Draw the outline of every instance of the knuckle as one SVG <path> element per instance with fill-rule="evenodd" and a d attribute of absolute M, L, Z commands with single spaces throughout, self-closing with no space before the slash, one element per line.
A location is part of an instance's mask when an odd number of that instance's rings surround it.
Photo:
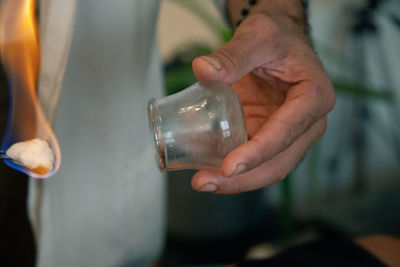
<path fill-rule="evenodd" d="M 238 181 L 232 181 L 226 184 L 222 187 L 220 187 L 220 192 L 224 194 L 231 195 L 237 194 L 242 192 L 243 190 L 241 183 Z"/>
<path fill-rule="evenodd" d="M 302 122 L 287 124 L 283 132 L 284 132 L 283 139 L 283 148 L 285 149 L 291 145 L 298 137 L 300 134 L 300 133 L 305 131 L 305 125 L 306 123 L 302 121 Z"/>
<path fill-rule="evenodd" d="M 332 110 L 335 104 L 336 98 L 334 89 L 332 84 L 328 77 L 324 77 L 326 78 L 321 81 L 314 84 L 309 87 L 309 91 L 310 97 L 311 97 L 318 100 L 318 109 L 317 111 L 321 112 L 326 113 Z"/>
<path fill-rule="evenodd" d="M 264 156 L 262 152 L 263 148 L 262 150 L 263 144 L 262 146 L 262 141 L 260 140 L 256 137 L 255 137 L 249 141 L 248 144 L 249 146 L 248 151 L 250 151 L 250 158 L 249 165 L 251 165 L 251 167 L 255 167 L 259 165 L 263 160 L 264 162 Z"/>
<path fill-rule="evenodd" d="M 313 114 L 317 114 L 320 115 L 320 114 L 325 107 L 326 104 L 323 102 L 326 102 L 327 95 L 326 91 L 324 87 L 320 86 L 320 84 L 318 81 L 310 83 L 307 93 L 313 104 L 314 105 Z"/>
<path fill-rule="evenodd" d="M 239 66 L 240 59 L 243 57 L 243 50 L 238 42 L 239 41 L 232 40 L 231 42 L 227 44 L 224 48 L 222 48 L 217 52 L 219 52 L 217 56 L 224 63 L 224 67 L 228 69 L 229 70 L 236 70 Z"/>
<path fill-rule="evenodd" d="M 314 83 L 309 86 L 308 94 L 309 92 L 310 97 L 317 99 L 320 99 L 323 94 L 324 94 L 323 90 L 319 85 L 318 83 Z"/>
<path fill-rule="evenodd" d="M 237 194 L 242 192 L 242 188 L 241 183 L 237 182 L 235 183 L 233 183 L 233 187 L 231 192 L 233 193 L 231 194 Z"/>
<path fill-rule="evenodd" d="M 282 168 L 281 168 L 277 170 L 274 176 L 275 177 L 274 182 L 274 183 L 278 183 L 282 181 L 287 177 L 288 173 L 288 171 L 287 171 Z"/>
<path fill-rule="evenodd" d="M 288 145 L 290 144 L 297 138 L 299 130 L 298 132 L 298 126 L 302 126 L 302 123 L 296 123 L 296 125 L 291 125 L 286 129 L 285 133 L 287 144 Z"/>

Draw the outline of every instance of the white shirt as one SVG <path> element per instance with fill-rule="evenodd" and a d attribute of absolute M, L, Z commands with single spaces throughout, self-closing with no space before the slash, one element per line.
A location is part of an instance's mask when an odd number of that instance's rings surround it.
<path fill-rule="evenodd" d="M 151 146 L 147 122 L 147 101 L 152 97 L 161 96 L 162 89 L 161 66 L 157 50 L 155 29 L 159 0 L 82 0 L 77 4 L 75 30 L 55 123 L 55 132 L 62 150 L 62 164 L 58 173 L 44 182 L 40 221 L 40 234 L 38 240 L 38 266 L 147 266 L 159 256 L 163 248 L 165 221 L 165 180 L 156 166 Z"/>

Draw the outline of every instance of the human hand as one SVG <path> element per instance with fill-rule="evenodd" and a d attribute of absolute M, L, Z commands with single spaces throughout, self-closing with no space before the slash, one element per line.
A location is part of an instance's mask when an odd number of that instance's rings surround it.
<path fill-rule="evenodd" d="M 362 248 L 370 253 L 379 260 L 387 266 L 400 266 L 400 253 L 399 255 L 400 247 L 400 238 L 394 236 L 384 235 L 371 235 L 369 236 L 359 237 L 354 240 L 355 243 Z"/>
<path fill-rule="evenodd" d="M 193 71 L 198 80 L 218 80 L 230 84 L 242 103 L 246 121 L 249 141 L 232 151 L 224 160 L 220 171 L 201 170 L 192 177 L 192 187 L 197 191 L 233 194 L 253 190 L 279 182 L 297 165 L 307 151 L 323 134 L 326 128 L 326 115 L 334 107 L 335 97 L 333 87 L 312 47 L 306 34 L 288 20 L 263 14 L 255 14 L 244 20 L 228 43 L 210 55 L 197 58 L 193 61 Z"/>

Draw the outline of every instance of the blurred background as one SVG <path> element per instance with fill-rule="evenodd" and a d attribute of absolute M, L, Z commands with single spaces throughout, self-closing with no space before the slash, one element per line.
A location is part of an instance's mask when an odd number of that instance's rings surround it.
<path fill-rule="evenodd" d="M 400 106 L 400 2 L 396 0 L 313 0 L 310 7 L 310 20 L 314 45 L 335 87 L 337 98 L 335 109 L 329 114 L 327 134 L 308 153 L 305 159 L 282 183 L 257 191 L 231 196 L 219 196 L 194 192 L 190 186 L 191 171 L 178 171 L 169 173 L 167 244 L 162 262 L 165 266 L 232 262 L 243 257 L 255 258 L 273 255 L 288 246 L 308 241 L 326 238 L 346 238 L 379 233 L 400 235 L 400 128 L 399 124 Z M 164 65 L 166 93 L 172 94 L 195 82 L 190 63 L 194 57 L 210 53 L 228 40 L 232 34 L 211 0 L 163 0 L 158 25 L 158 33 Z"/>
<path fill-rule="evenodd" d="M 400 0 L 312 0 L 310 8 L 311 31 L 315 49 L 322 61 L 335 87 L 337 99 L 335 109 L 329 114 L 328 128 L 324 136 L 307 154 L 303 161 L 282 183 L 255 191 L 231 196 L 198 193 L 191 188 L 190 182 L 194 171 L 175 171 L 168 174 L 167 240 L 164 252 L 157 266 L 221 265 L 245 258 L 253 259 L 271 256 L 290 246 L 321 239 L 350 238 L 378 233 L 400 236 L 400 38 Z M 211 0 L 162 0 L 158 23 L 158 36 L 164 65 L 166 94 L 171 94 L 183 89 L 195 82 L 191 66 L 192 60 L 197 56 L 209 54 L 231 38 L 232 32 Z M 30 248 L 24 257 L 27 263 L 35 262 L 35 245 L 27 216 L 26 201 L 28 178 L 1 165 L 1 174 L 11 179 L 0 179 L 0 188 L 11 188 L 0 192 L 0 209 L 7 220 L 0 220 L 1 229 L 6 229 L 2 240 L 23 240 Z M 0 93 L 0 114 L 7 114 L 8 96 Z M 0 242 L 1 251 L 13 250 L 9 243 Z M 0 71 L 0 88 L 7 88 L 4 75 Z M 6 125 L 6 116 L 0 116 L 0 125 Z"/>

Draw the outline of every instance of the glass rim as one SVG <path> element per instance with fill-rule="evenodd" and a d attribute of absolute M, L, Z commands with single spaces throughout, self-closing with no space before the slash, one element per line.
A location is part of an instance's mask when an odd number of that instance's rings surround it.
<path fill-rule="evenodd" d="M 157 99 L 153 98 L 148 101 L 148 118 L 149 126 L 151 134 L 154 154 L 158 167 L 162 171 L 166 171 L 166 154 L 164 140 L 162 125 L 162 119 L 158 108 Z"/>

